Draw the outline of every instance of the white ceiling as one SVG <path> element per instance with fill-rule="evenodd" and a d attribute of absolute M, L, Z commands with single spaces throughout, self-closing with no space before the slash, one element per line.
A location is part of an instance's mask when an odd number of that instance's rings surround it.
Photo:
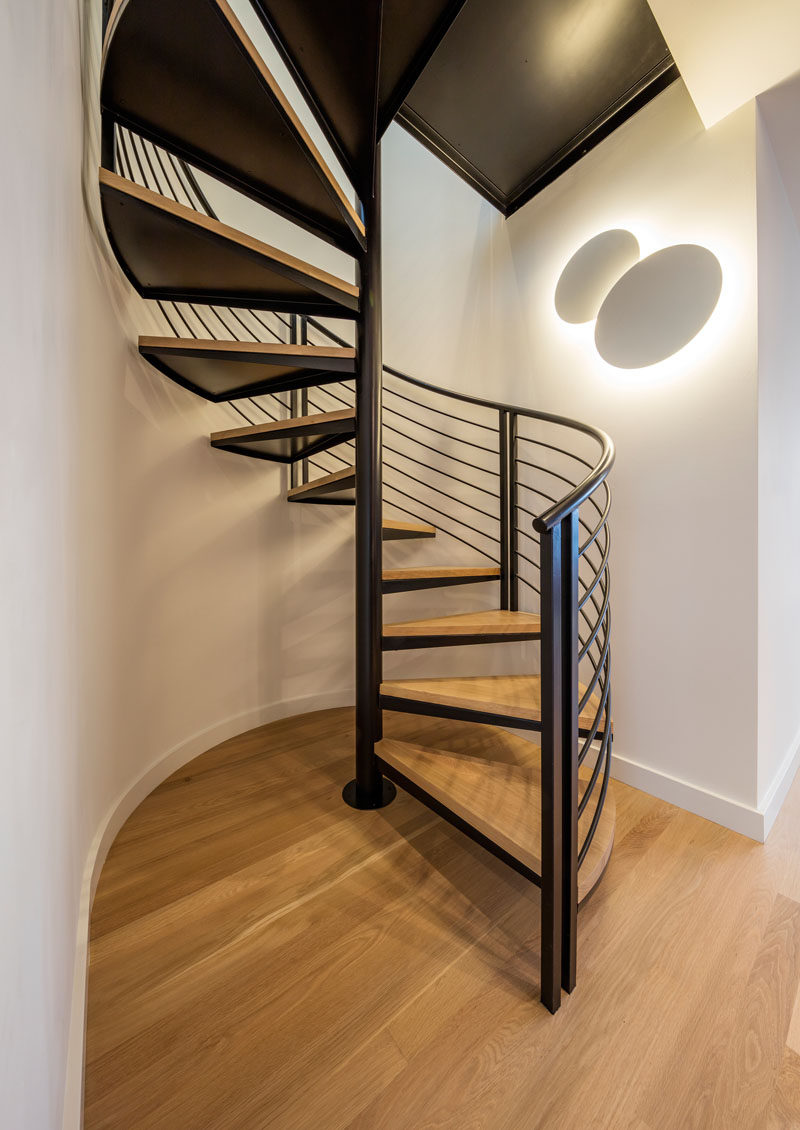
<path fill-rule="evenodd" d="M 708 128 L 749 100 L 800 70 L 800 0 L 648 0 L 701 118 Z"/>

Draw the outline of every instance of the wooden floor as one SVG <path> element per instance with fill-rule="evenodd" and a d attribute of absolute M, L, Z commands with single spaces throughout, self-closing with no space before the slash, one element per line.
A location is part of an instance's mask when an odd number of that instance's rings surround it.
<path fill-rule="evenodd" d="M 620 785 L 616 785 L 617 839 L 607 874 L 580 914 L 578 987 L 554 1018 L 538 1004 L 538 891 L 405 795 L 381 812 L 356 813 L 342 806 L 338 794 L 350 771 L 351 714 L 333 710 L 273 724 L 223 745 L 198 759 L 154 792 L 123 828 L 104 869 L 92 916 L 85 1124 L 88 1130 L 222 1130 L 376 1128 L 384 1130 L 725 1130 L 800 1127 L 800 782 L 794 787 L 766 847 Z M 388 735 L 424 742 L 432 720 L 391 717 Z"/>

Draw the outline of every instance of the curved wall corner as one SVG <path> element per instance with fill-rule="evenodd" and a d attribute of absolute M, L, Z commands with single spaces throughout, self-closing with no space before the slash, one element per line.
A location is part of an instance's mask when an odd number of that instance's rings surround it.
<path fill-rule="evenodd" d="M 171 775 L 196 757 L 235 736 L 273 721 L 299 714 L 350 705 L 354 699 L 351 691 L 309 695 L 262 706 L 231 717 L 189 737 L 152 761 L 113 801 L 101 821 L 92 840 L 83 870 L 76 940 L 64 1115 L 62 1130 L 83 1130 L 83 1087 L 90 923 L 92 903 L 108 852 L 124 824 L 143 800 Z"/>

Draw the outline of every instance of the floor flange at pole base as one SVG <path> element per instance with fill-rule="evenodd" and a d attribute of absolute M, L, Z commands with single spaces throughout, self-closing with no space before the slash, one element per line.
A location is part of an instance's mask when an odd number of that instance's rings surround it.
<path fill-rule="evenodd" d="M 395 799 L 397 791 L 395 785 L 387 779 L 383 777 L 381 794 L 379 798 L 365 800 L 359 797 L 355 779 L 350 781 L 344 788 L 342 792 L 343 801 L 351 807 L 360 810 L 370 810 L 379 809 L 387 806 Z"/>

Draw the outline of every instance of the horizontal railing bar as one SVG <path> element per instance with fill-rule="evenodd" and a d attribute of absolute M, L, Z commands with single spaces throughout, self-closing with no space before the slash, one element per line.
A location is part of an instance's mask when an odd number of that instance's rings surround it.
<path fill-rule="evenodd" d="M 386 386 L 383 389 L 388 394 L 399 398 L 422 409 L 442 415 L 467 425 L 481 428 L 489 431 L 495 434 L 499 434 L 499 427 L 495 427 L 449 413 L 432 405 L 426 404 L 418 400 L 414 400 L 406 395 Z"/>
<path fill-rule="evenodd" d="M 582 765 L 595 739 L 600 726 L 601 721 L 607 712 L 607 705 L 610 687 L 610 680 L 607 676 L 603 684 L 599 705 L 594 720 L 592 728 L 589 732 L 582 746 L 578 756 L 578 765 Z M 606 729 L 610 728 L 607 720 Z"/>
<path fill-rule="evenodd" d="M 603 628 L 602 636 L 597 635 L 586 644 L 586 648 L 584 653 L 579 655 L 579 663 L 589 663 L 594 670 L 595 659 L 590 653 L 591 648 L 596 646 L 598 649 L 598 661 L 610 633 L 610 622 L 604 618 L 599 624 L 598 631 Z M 579 636 L 580 643 L 583 644 L 583 639 Z"/>
<path fill-rule="evenodd" d="M 549 469 L 527 460 L 517 457 L 516 464 L 520 466 L 524 466 L 529 468 L 549 475 L 559 479 L 574 489 L 577 484 L 562 474 Z"/>
<path fill-rule="evenodd" d="M 517 440 L 533 444 L 537 446 L 545 448 L 572 459 L 591 470 L 592 466 L 591 462 L 576 454 L 555 445 L 542 440 L 529 437 L 519 434 Z M 520 458 L 519 462 L 524 462 Z M 578 484 L 572 484 L 574 487 Z"/>
<path fill-rule="evenodd" d="M 447 433 L 426 423 L 421 423 L 406 415 L 396 409 L 390 408 L 384 405 L 384 412 L 403 418 L 415 426 L 435 433 L 458 444 L 465 444 L 475 449 L 484 451 L 492 455 L 497 455 L 498 451 L 494 449 L 467 439 Z M 403 435 L 407 434 L 400 432 Z"/>
<path fill-rule="evenodd" d="M 440 510 L 428 502 L 424 502 L 409 495 L 393 484 L 387 483 L 392 489 L 412 500 L 417 502 L 422 506 L 433 511 L 435 513 L 468 529 L 482 537 L 493 542 L 497 542 L 497 537 L 486 533 L 467 522 L 462 519 L 452 517 L 445 512 Z"/>
<path fill-rule="evenodd" d="M 393 501 L 388 501 L 389 505 L 416 519 L 418 521 L 430 523 L 428 519 L 420 516 L 418 512 L 412 511 Z M 451 537 L 472 549 L 476 549 L 475 545 L 449 530 L 444 529 L 441 527 L 435 527 L 447 536 Z M 500 565 L 499 559 L 484 550 L 478 550 L 481 554 L 491 560 L 494 565 Z M 385 484 L 390 489 L 399 490 L 389 484 Z M 397 492 L 404 494 L 401 490 Z M 405 497 L 411 497 L 406 494 Z"/>
<path fill-rule="evenodd" d="M 489 468 L 479 467 L 449 453 L 434 447 L 415 437 L 406 434 L 391 426 L 384 423 L 382 428 L 400 436 L 409 442 L 414 443 L 427 449 L 443 457 L 459 463 L 469 468 L 473 471 L 479 471 L 483 474 L 491 475 L 498 478 L 500 477 L 500 472 Z"/>
<path fill-rule="evenodd" d="M 608 560 L 608 556 L 610 548 L 610 538 L 600 565 L 590 586 L 580 600 L 578 606 L 580 611 L 590 598 L 602 576 L 607 568 Z"/>
<path fill-rule="evenodd" d="M 579 547 L 579 557 L 584 555 L 587 549 L 591 546 L 605 526 L 610 511 L 611 503 L 611 496 L 609 491 L 607 502 L 599 521 L 588 540 L 584 544 Z"/>
<path fill-rule="evenodd" d="M 607 655 L 609 648 L 610 636 L 606 639 L 604 648 L 598 663 L 598 666 L 593 675 L 591 680 L 579 702 L 579 715 L 582 713 L 590 698 L 598 679 Z"/>
<path fill-rule="evenodd" d="M 493 491 L 470 482 L 453 475 L 439 467 L 435 467 L 384 442 L 384 449 L 427 469 L 437 474 L 445 476 L 473 490 L 476 490 L 488 495 L 491 499 L 500 500 L 497 491 Z"/>
<path fill-rule="evenodd" d="M 605 767 L 601 791 L 590 827 L 578 855 L 578 869 L 582 865 L 597 829 L 604 805 L 610 777 L 611 756 L 610 741 L 610 727 L 606 729 L 607 740 L 605 754 Z"/>
<path fill-rule="evenodd" d="M 534 568 L 541 572 L 541 565 L 526 556 L 521 550 L 517 549 L 517 556 L 519 557 Z"/>
<path fill-rule="evenodd" d="M 399 467 L 384 459 L 384 465 L 399 473 L 406 478 L 440 494 L 461 506 L 465 506 L 479 513 L 493 521 L 500 522 L 500 518 L 496 515 L 484 510 L 465 500 L 458 499 L 435 485 L 420 479 Z"/>
<path fill-rule="evenodd" d="M 315 329 L 324 335 L 336 344 L 345 347 L 350 347 L 350 343 L 336 334 L 320 323 L 312 316 L 307 316 L 307 325 Z"/>
<path fill-rule="evenodd" d="M 605 762 L 606 746 L 606 734 L 611 729 L 607 727 L 604 733 L 603 744 L 600 752 L 589 780 L 579 800 L 578 807 L 578 815 L 579 819 L 583 814 L 590 799 L 598 778 Z"/>
<path fill-rule="evenodd" d="M 584 659 L 589 649 L 597 636 L 604 619 L 609 606 L 610 594 L 610 585 L 606 591 L 603 604 L 589 639 L 579 651 L 579 662 Z"/>

